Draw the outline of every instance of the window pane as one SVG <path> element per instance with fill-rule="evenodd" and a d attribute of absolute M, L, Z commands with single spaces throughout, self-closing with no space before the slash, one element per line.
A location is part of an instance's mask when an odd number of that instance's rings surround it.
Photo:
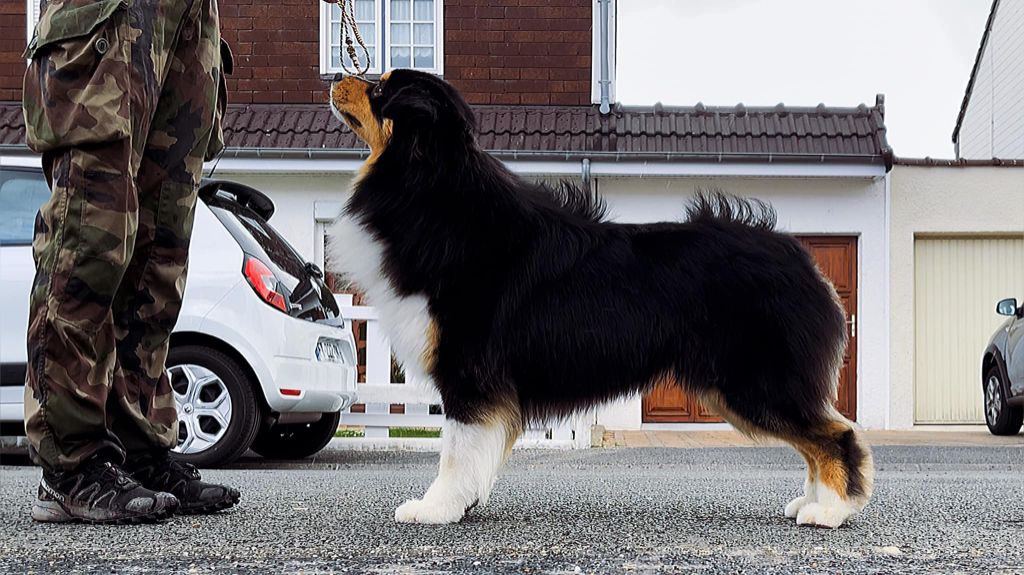
<path fill-rule="evenodd" d="M 433 0 L 414 0 L 414 10 L 415 20 L 420 21 L 434 21 L 434 7 Z"/>
<path fill-rule="evenodd" d="M 6 173 L 0 172 L 0 244 L 28 244 L 32 241 L 36 213 L 50 196 L 50 191 L 41 173 L 31 173 L 16 171 Z"/>
<path fill-rule="evenodd" d="M 414 68 L 428 69 L 434 67 L 434 48 L 414 48 Z"/>
<path fill-rule="evenodd" d="M 433 31 L 433 24 L 414 24 L 414 44 L 422 46 L 431 46 L 434 44 Z"/>
<path fill-rule="evenodd" d="M 340 54 L 336 46 L 332 46 L 330 54 L 331 60 L 331 67 L 337 69 L 341 67 L 340 62 Z"/>
<path fill-rule="evenodd" d="M 367 66 L 367 59 L 369 62 L 369 66 L 373 66 L 374 60 L 374 49 L 368 45 L 366 53 L 364 53 L 363 49 L 356 44 L 355 46 L 356 52 L 356 56 L 360 64 L 357 68 L 361 69 Z M 356 68 L 349 55 L 347 49 L 345 49 L 344 54 L 346 65 L 351 68 Z"/>
<path fill-rule="evenodd" d="M 336 22 L 340 21 L 340 9 L 339 5 L 335 4 L 330 7 L 330 17 L 331 21 Z"/>
<path fill-rule="evenodd" d="M 340 32 L 341 28 L 339 23 L 332 23 L 330 30 L 330 35 L 329 40 L 332 44 L 340 41 Z"/>
<path fill-rule="evenodd" d="M 403 67 L 406 68 L 410 67 L 410 48 L 406 47 L 392 47 L 391 54 L 392 62 L 391 60 L 392 67 L 399 68 Z"/>
<path fill-rule="evenodd" d="M 359 24 L 359 31 L 364 42 L 368 47 L 376 43 L 376 27 L 371 23 Z M 353 42 L 357 44 L 355 38 L 353 38 Z"/>
<path fill-rule="evenodd" d="M 391 16 L 392 20 L 408 21 L 411 20 L 410 7 L 410 0 L 391 0 Z"/>
<path fill-rule="evenodd" d="M 375 0 L 357 0 L 355 10 L 356 20 L 362 22 L 362 21 L 371 22 L 375 21 Z"/>
<path fill-rule="evenodd" d="M 390 43 L 395 44 L 403 44 L 407 45 L 410 44 L 410 24 L 391 24 L 391 36 Z"/>

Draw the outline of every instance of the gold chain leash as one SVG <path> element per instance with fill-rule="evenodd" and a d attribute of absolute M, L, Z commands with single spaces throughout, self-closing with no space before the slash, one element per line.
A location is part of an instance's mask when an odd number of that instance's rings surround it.
<path fill-rule="evenodd" d="M 364 76 L 370 67 L 370 58 L 368 50 L 360 34 L 355 14 L 355 0 L 339 0 L 340 18 L 340 34 L 339 57 L 342 68 L 345 72 L 351 75 Z M 363 51 L 365 58 L 365 65 L 361 65 L 356 48 L 353 44 L 353 37 Z M 346 64 L 345 57 L 346 51 L 352 63 L 354 70 L 350 70 Z"/>

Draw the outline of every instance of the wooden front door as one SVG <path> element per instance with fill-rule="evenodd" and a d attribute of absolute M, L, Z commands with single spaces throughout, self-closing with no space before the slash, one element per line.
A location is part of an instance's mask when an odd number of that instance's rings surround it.
<path fill-rule="evenodd" d="M 799 236 L 800 240 L 812 254 L 824 275 L 831 280 L 846 310 L 850 338 L 840 374 L 837 407 L 838 411 L 851 420 L 856 420 L 856 360 L 857 238 L 850 236 Z M 660 383 L 642 399 L 642 414 L 644 422 L 716 422 L 721 420 L 704 408 L 697 399 L 666 383 Z"/>

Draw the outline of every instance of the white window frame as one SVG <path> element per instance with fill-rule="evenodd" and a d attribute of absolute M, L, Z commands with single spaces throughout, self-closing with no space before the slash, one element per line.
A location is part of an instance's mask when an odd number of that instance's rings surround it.
<path fill-rule="evenodd" d="M 376 43 L 376 62 L 368 69 L 367 73 L 377 75 L 392 68 L 391 61 L 390 46 L 387 41 L 390 34 L 391 11 L 390 0 L 375 0 L 375 11 L 378 16 L 375 21 Z M 320 75 L 327 75 L 345 71 L 341 68 L 331 67 L 331 8 L 333 4 L 321 2 L 320 11 Z M 443 47 L 444 31 L 444 0 L 434 0 L 435 16 L 434 26 L 435 46 L 435 66 L 429 69 L 417 68 L 419 70 L 443 76 L 444 51 Z M 357 46 L 358 56 L 362 57 L 362 51 Z M 415 34 L 411 28 L 410 34 Z"/>

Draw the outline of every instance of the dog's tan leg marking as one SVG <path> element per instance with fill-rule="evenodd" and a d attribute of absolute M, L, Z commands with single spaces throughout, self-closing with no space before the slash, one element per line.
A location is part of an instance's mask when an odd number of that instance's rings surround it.
<path fill-rule="evenodd" d="M 438 475 L 422 498 L 407 501 L 395 510 L 395 521 L 413 523 L 443 524 L 458 522 L 470 507 L 486 504 L 500 468 L 507 458 L 515 441 L 522 432 L 521 417 L 517 406 L 510 402 L 496 408 L 477 423 L 466 424 L 447 420 L 442 433 L 442 448 Z"/>
<path fill-rule="evenodd" d="M 801 508 L 810 503 L 817 502 L 817 462 L 810 452 L 803 448 L 798 446 L 794 446 L 803 457 L 808 466 L 807 475 L 804 484 L 804 494 L 794 499 L 787 504 L 784 510 L 784 516 L 788 518 L 796 518 Z"/>
<path fill-rule="evenodd" d="M 843 524 L 848 518 L 862 510 L 871 496 L 873 484 L 873 463 L 870 448 L 865 445 L 862 438 L 854 431 L 854 447 L 861 451 L 862 459 L 858 469 L 848 469 L 841 453 L 837 439 L 852 429 L 852 425 L 839 415 L 835 414 L 836 419 L 828 423 L 819 433 L 817 438 L 803 438 L 792 441 L 806 451 L 815 459 L 817 469 L 816 500 L 801 507 L 796 516 L 798 525 L 812 525 L 821 527 L 836 528 Z M 851 471 L 860 475 L 861 492 L 855 494 L 847 493 Z"/>
<path fill-rule="evenodd" d="M 437 355 L 437 350 L 440 337 L 440 333 L 439 328 L 435 320 L 431 317 L 427 326 L 425 337 L 425 343 L 421 358 L 424 373 L 431 373 L 436 365 Z"/>

